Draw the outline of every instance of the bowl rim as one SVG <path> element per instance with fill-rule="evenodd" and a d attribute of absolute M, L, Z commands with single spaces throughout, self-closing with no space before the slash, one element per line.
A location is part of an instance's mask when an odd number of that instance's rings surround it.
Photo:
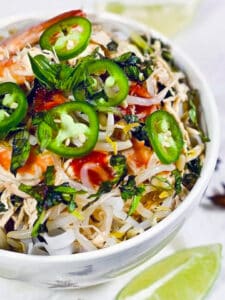
<path fill-rule="evenodd" d="M 210 137 L 211 141 L 207 146 L 207 152 L 204 165 L 202 169 L 200 177 L 193 188 L 185 198 L 183 202 L 173 211 L 161 221 L 151 228 L 145 231 L 139 235 L 115 245 L 105 248 L 92 251 L 73 254 L 59 255 L 49 256 L 31 255 L 0 249 L 0 257 L 10 258 L 22 262 L 32 262 L 51 263 L 78 262 L 92 260 L 114 255 L 120 252 L 128 250 L 146 240 L 154 238 L 162 232 L 166 228 L 170 226 L 186 212 L 194 203 L 197 196 L 201 192 L 206 188 L 215 167 L 218 156 L 220 143 L 220 137 L 219 116 L 215 99 L 203 75 L 192 61 L 175 42 L 170 40 L 162 34 L 146 25 L 130 19 L 126 19 L 121 16 L 109 13 L 93 13 L 93 11 L 86 10 L 87 14 L 104 20 L 112 20 L 113 23 L 117 21 L 124 25 L 137 28 L 137 30 L 147 32 L 160 39 L 171 46 L 172 50 L 177 53 L 182 60 L 185 72 L 185 66 L 189 66 L 191 73 L 195 74 L 202 86 L 202 90 L 205 90 L 207 101 L 206 101 L 209 113 L 213 122 L 209 125 L 212 127 L 211 131 L 214 135 Z M 5 17 L 0 20 L 0 29 L 16 22 L 24 21 L 30 19 L 39 20 L 46 17 L 50 17 L 63 12 L 58 10 L 54 10 L 49 13 L 42 11 L 38 11 L 38 13 L 28 13 Z M 205 112 L 204 113 L 206 120 L 207 118 Z"/>

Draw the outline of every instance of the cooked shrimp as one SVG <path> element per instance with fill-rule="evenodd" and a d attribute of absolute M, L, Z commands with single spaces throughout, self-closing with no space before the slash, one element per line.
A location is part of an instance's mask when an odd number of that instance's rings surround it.
<path fill-rule="evenodd" d="M 33 175 L 36 173 L 38 167 L 40 174 L 43 174 L 46 170 L 48 166 L 54 165 L 53 155 L 50 152 L 46 151 L 42 152 L 44 153 L 34 153 L 36 152 L 35 149 L 32 149 L 30 153 L 30 155 L 25 165 L 17 170 L 20 175 L 27 174 L 27 173 Z"/>
<path fill-rule="evenodd" d="M 36 153 L 35 148 L 33 148 L 30 153 L 30 155 L 25 165 L 24 166 L 19 168 L 18 170 L 18 174 L 22 175 L 27 174 L 34 175 L 36 172 L 38 167 L 38 173 L 42 174 L 46 171 L 47 167 L 54 164 L 53 156 L 50 152 L 46 151 L 42 153 Z M 11 159 L 11 155 L 12 151 L 11 147 L 6 147 L 0 146 L 0 166 L 6 170 L 7 171 L 11 170 L 10 169 Z"/>
<path fill-rule="evenodd" d="M 135 174 L 140 168 L 145 167 L 146 167 L 151 157 L 152 153 L 151 149 L 148 147 L 144 145 L 144 141 L 139 141 L 135 139 L 133 141 L 133 149 L 129 150 L 126 153 L 128 166 Z"/>
<path fill-rule="evenodd" d="M 72 11 L 66 12 L 46 21 L 41 23 L 15 35 L 0 42 L 0 82 L 5 82 L 9 81 L 14 82 L 21 85 L 32 81 L 34 77 L 32 69 L 29 60 L 28 56 L 28 52 L 32 55 L 36 55 L 42 53 L 40 48 L 31 46 L 38 42 L 40 36 L 44 30 L 53 24 L 65 18 L 72 16 L 82 16 L 85 14 L 80 10 L 74 10 Z"/>
<path fill-rule="evenodd" d="M 0 42 L 0 46 L 3 50 L 6 49 L 6 53 L 10 54 L 14 54 L 28 45 L 33 45 L 38 42 L 39 39 L 43 31 L 52 25 L 68 17 L 77 16 L 83 16 L 85 15 L 82 10 L 72 10 L 59 15 L 46 21 L 39 24 L 31 27 L 24 31 L 10 37 Z"/>
<path fill-rule="evenodd" d="M 9 81 L 14 82 L 21 85 L 26 83 L 32 81 L 34 77 L 33 73 L 28 56 L 28 51 L 32 56 L 37 55 L 41 53 L 40 49 L 36 47 L 32 47 L 34 48 L 25 48 L 20 52 L 18 54 L 12 55 L 9 59 L 1 61 L 0 62 L 0 82 L 5 82 Z"/>
<path fill-rule="evenodd" d="M 0 145 L 0 166 L 2 166 L 5 170 L 9 170 L 10 169 L 11 157 L 11 148 L 9 147 L 4 146 Z"/>

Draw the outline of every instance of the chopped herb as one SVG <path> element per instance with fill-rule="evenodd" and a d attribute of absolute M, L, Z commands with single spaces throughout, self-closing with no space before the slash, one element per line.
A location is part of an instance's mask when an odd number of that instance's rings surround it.
<path fill-rule="evenodd" d="M 53 184 L 48 185 L 47 183 L 53 183 L 53 177 L 52 176 L 54 169 L 51 168 L 46 171 L 45 176 L 44 182 L 41 183 L 35 186 L 30 186 L 23 184 L 19 185 L 19 189 L 37 200 L 37 204 L 38 218 L 37 222 L 35 224 L 33 231 L 34 231 L 33 236 L 38 232 L 37 230 L 41 223 L 41 220 L 43 220 L 44 213 L 50 208 L 61 203 L 67 205 L 69 212 L 72 212 L 72 208 L 74 211 L 77 206 L 76 205 L 75 198 L 77 191 L 73 188 L 69 186 L 69 183 L 64 183 L 60 185 L 56 186 L 52 185 Z"/>
<path fill-rule="evenodd" d="M 149 140 L 147 132 L 145 128 L 145 124 L 144 123 L 140 123 L 140 125 L 136 127 L 131 129 L 132 135 L 134 137 L 140 141 L 144 141 L 145 145 L 149 147 L 150 145 L 150 140 Z"/>
<path fill-rule="evenodd" d="M 128 215 L 132 215 L 136 210 L 140 201 L 142 197 L 142 195 L 144 191 L 144 190 L 139 194 L 134 196 L 133 199 L 131 203 L 131 205 L 129 209 Z"/>
<path fill-rule="evenodd" d="M 35 114 L 32 118 L 32 125 L 35 126 L 39 125 L 42 121 L 43 122 L 44 113 L 42 112 L 40 113 Z"/>
<path fill-rule="evenodd" d="M 126 162 L 126 158 L 124 155 L 120 154 L 116 155 L 112 155 L 110 159 L 110 164 L 113 168 L 115 173 L 113 182 L 117 185 L 124 179 L 127 174 L 128 171 Z"/>
<path fill-rule="evenodd" d="M 131 205 L 128 214 L 130 215 L 134 213 L 140 201 L 145 190 L 145 189 L 144 185 L 138 186 L 136 186 L 135 177 L 136 176 L 129 176 L 127 182 L 122 184 L 120 187 L 121 195 L 122 199 L 125 201 L 129 200 L 127 199 L 132 199 Z"/>
<path fill-rule="evenodd" d="M 162 56 L 167 62 L 171 62 L 173 58 L 172 55 L 171 51 L 165 49 L 163 50 L 162 51 Z"/>
<path fill-rule="evenodd" d="M 120 56 L 115 58 L 114 61 L 120 65 L 121 67 L 125 67 L 127 65 L 134 65 L 134 66 L 141 63 L 141 59 L 132 52 L 127 52 L 125 53 Z"/>
<path fill-rule="evenodd" d="M 76 67 L 72 67 L 68 65 L 64 64 L 58 64 L 54 63 L 47 59 L 44 55 L 40 54 L 33 57 L 30 54 L 29 57 L 33 72 L 40 83 L 50 89 L 58 89 L 66 92 L 71 91 L 74 87 L 79 85 L 82 81 L 86 80 L 86 72 L 85 72 L 87 64 L 95 59 L 98 53 L 98 49 L 91 54 L 85 57 L 80 59 L 76 65 Z"/>
<path fill-rule="evenodd" d="M 128 115 L 130 114 L 126 115 L 125 114 L 124 119 L 128 124 L 133 123 L 139 122 L 139 120 L 137 116 L 133 114 Z"/>
<path fill-rule="evenodd" d="M 124 70 L 129 79 L 133 81 L 142 81 L 140 77 L 140 73 L 141 75 L 139 68 L 137 66 L 129 65 L 127 66 L 126 67 L 125 65 Z"/>
<path fill-rule="evenodd" d="M 176 169 L 177 170 L 173 170 L 172 173 L 173 177 L 174 175 L 175 180 L 174 187 L 177 195 L 180 194 L 181 190 L 182 192 L 182 180 L 181 173 L 180 171 Z"/>
<path fill-rule="evenodd" d="M 39 143 L 42 150 L 47 148 L 47 147 L 52 140 L 52 129 L 50 125 L 45 122 L 42 122 L 41 125 L 42 131 L 41 135 L 41 139 L 39 139 Z"/>
<path fill-rule="evenodd" d="M 200 135 L 202 140 L 202 142 L 207 143 L 205 142 L 210 142 L 210 138 L 206 135 L 205 135 L 203 131 L 200 131 Z"/>
<path fill-rule="evenodd" d="M 44 181 L 46 185 L 54 185 L 55 177 L 55 171 L 54 166 L 48 166 L 44 175 Z"/>
<path fill-rule="evenodd" d="M 10 171 L 15 175 L 18 168 L 23 167 L 26 162 L 29 156 L 30 152 L 29 133 L 27 130 L 20 130 L 14 135 L 13 140 L 13 146 L 11 162 Z"/>
<path fill-rule="evenodd" d="M 20 206 L 23 202 L 24 199 L 16 195 L 11 195 L 10 199 L 12 204 L 15 206 Z"/>
<path fill-rule="evenodd" d="M 0 202 L 0 214 L 1 212 L 5 212 L 9 209 L 6 208 L 4 203 Z"/>
<path fill-rule="evenodd" d="M 43 210 L 36 221 L 35 222 L 33 226 L 32 232 L 31 235 L 33 238 L 38 236 L 39 233 L 41 233 L 41 229 L 43 228 L 43 224 L 46 213 L 46 212 L 47 211 Z"/>
<path fill-rule="evenodd" d="M 151 53 L 149 54 L 153 53 L 153 50 L 148 43 L 145 38 L 144 38 L 140 35 L 136 33 L 132 33 L 131 38 L 131 42 L 133 42 L 144 54 L 147 53 Z"/>
<path fill-rule="evenodd" d="M 68 206 L 68 210 L 70 213 L 74 211 L 75 210 L 77 206 L 75 202 L 76 201 L 70 201 Z"/>
<path fill-rule="evenodd" d="M 141 59 L 132 52 L 127 52 L 118 57 L 117 57 L 113 60 L 123 69 L 127 76 L 130 80 L 138 82 L 142 82 L 146 80 L 151 74 L 153 72 L 152 68 L 152 64 L 151 60 L 147 60 L 143 62 L 142 63 Z"/>
<path fill-rule="evenodd" d="M 116 51 L 118 47 L 118 43 L 117 43 L 113 40 L 107 44 L 107 49 L 112 52 Z"/>
<path fill-rule="evenodd" d="M 182 184 L 189 190 L 191 190 L 200 175 L 202 167 L 201 162 L 199 158 L 197 158 L 187 163 L 186 166 L 190 172 L 190 173 L 184 175 L 183 179 L 182 180 Z"/>
<path fill-rule="evenodd" d="M 135 115 L 129 114 L 131 115 L 126 115 L 125 114 L 124 119 L 128 124 L 135 123 L 140 123 L 140 125 L 131 129 L 132 136 L 140 141 L 144 141 L 146 146 L 150 146 L 150 143 L 147 132 L 145 129 L 145 124 L 140 122 L 137 116 Z"/>
<path fill-rule="evenodd" d="M 195 184 L 199 176 L 197 174 L 193 173 L 190 173 L 186 174 L 183 176 L 182 183 L 188 190 L 191 190 Z"/>
<path fill-rule="evenodd" d="M 88 206 L 83 207 L 83 210 L 90 206 L 93 203 L 99 199 L 102 195 L 111 191 L 114 185 L 115 184 L 111 181 L 106 181 L 102 182 L 97 192 L 98 193 L 93 194 L 88 197 L 89 199 L 92 198 L 96 198 L 91 202 L 86 205 Z"/>
<path fill-rule="evenodd" d="M 120 186 L 121 195 L 123 200 L 127 201 L 127 200 L 132 198 L 136 193 L 136 190 L 137 186 L 136 188 L 135 176 L 131 175 L 128 179 L 127 182 L 126 182 Z"/>
<path fill-rule="evenodd" d="M 187 166 L 190 171 L 198 175 L 200 175 L 202 167 L 201 162 L 199 157 L 187 163 Z"/>
<path fill-rule="evenodd" d="M 47 192 L 47 186 L 41 183 L 39 185 L 35 186 L 31 186 L 23 184 L 20 184 L 19 189 L 23 192 L 29 195 L 34 198 L 38 201 L 42 202 L 45 197 L 45 196 Z"/>

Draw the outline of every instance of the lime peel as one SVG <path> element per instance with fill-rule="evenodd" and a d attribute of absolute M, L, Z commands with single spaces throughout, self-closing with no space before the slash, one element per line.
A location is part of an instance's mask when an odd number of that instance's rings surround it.
<path fill-rule="evenodd" d="M 134 278 L 118 295 L 116 299 L 119 300 L 176 300 L 199 300 L 203 299 L 212 286 L 220 270 L 221 256 L 221 252 L 222 246 L 218 244 L 213 245 L 198 247 L 180 251 L 162 260 L 146 269 Z"/>

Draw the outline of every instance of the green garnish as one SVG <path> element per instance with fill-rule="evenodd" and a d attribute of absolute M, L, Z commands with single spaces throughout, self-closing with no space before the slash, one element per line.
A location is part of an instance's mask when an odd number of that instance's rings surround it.
<path fill-rule="evenodd" d="M 180 171 L 176 169 L 177 170 L 173 170 L 172 173 L 173 177 L 174 175 L 175 180 L 174 187 L 177 195 L 180 194 L 181 190 L 182 192 L 182 178 L 181 173 Z"/>
<path fill-rule="evenodd" d="M 0 212 L 6 212 L 8 210 L 5 205 L 4 203 L 0 202 Z"/>
<path fill-rule="evenodd" d="M 153 72 L 152 67 L 152 61 L 150 60 L 141 61 L 141 59 L 132 52 L 127 52 L 118 57 L 117 57 L 113 60 L 123 69 L 127 76 L 130 80 L 138 82 L 142 82 L 146 80 L 151 74 Z"/>
<path fill-rule="evenodd" d="M 24 166 L 27 161 L 29 157 L 31 146 L 30 147 L 29 136 L 29 132 L 26 130 L 19 130 L 18 132 L 14 134 L 13 138 L 13 142 L 12 144 L 13 148 L 12 152 L 11 161 L 10 171 L 15 175 L 17 170 L 21 167 Z"/>
<path fill-rule="evenodd" d="M 73 213 L 77 207 L 75 199 L 77 193 L 80 193 L 74 188 L 70 187 L 69 183 L 64 183 L 60 185 L 54 185 L 55 179 L 54 173 L 55 171 L 53 166 L 47 168 L 46 173 L 45 171 L 43 182 L 35 186 L 31 186 L 23 184 L 20 184 L 19 189 L 29 195 L 33 198 L 37 200 L 37 204 L 38 218 L 36 221 L 32 231 L 32 236 L 35 237 L 39 234 L 39 227 L 43 224 L 43 220 L 45 216 L 46 211 L 50 208 L 61 203 L 65 204 L 67 206 L 69 213 Z"/>
<path fill-rule="evenodd" d="M 134 213 L 140 201 L 145 190 L 145 189 L 144 185 L 137 186 L 135 180 L 135 176 L 129 176 L 127 182 L 125 182 L 120 186 L 121 196 L 124 201 L 126 201 L 130 199 L 132 199 L 131 205 L 128 214 L 130 215 Z"/>

